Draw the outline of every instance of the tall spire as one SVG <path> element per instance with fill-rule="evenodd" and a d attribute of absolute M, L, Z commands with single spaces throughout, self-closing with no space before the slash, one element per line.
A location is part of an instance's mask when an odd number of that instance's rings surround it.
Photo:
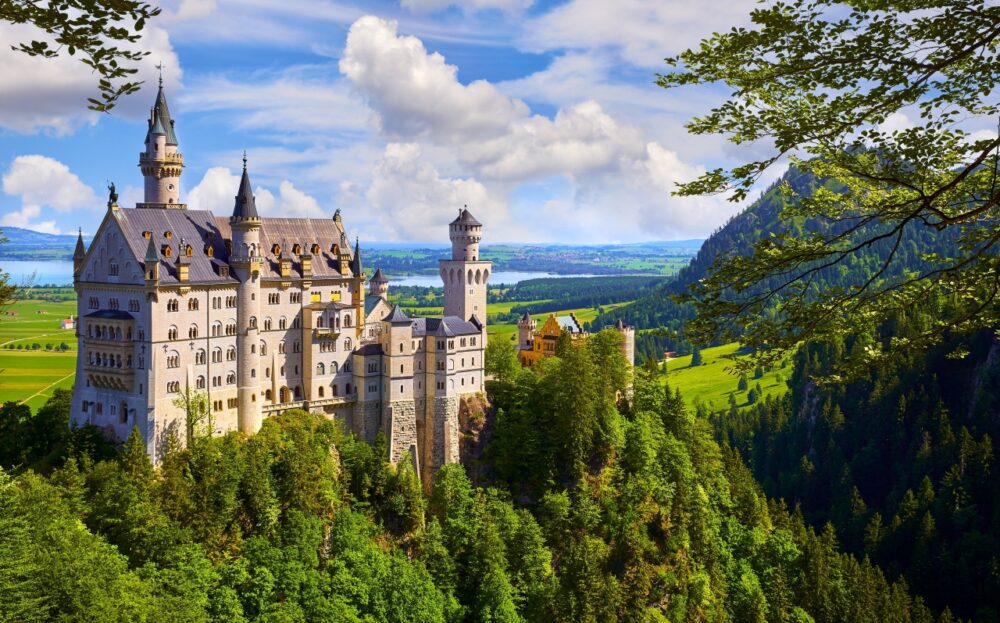
<path fill-rule="evenodd" d="M 242 176 L 239 189 L 235 199 L 235 205 L 231 220 L 260 219 L 255 204 L 255 199 L 252 191 L 252 187 L 247 170 L 247 162 L 246 153 L 244 150 Z"/>
<path fill-rule="evenodd" d="M 352 271 L 356 277 L 361 276 L 363 269 L 359 240 L 356 236 L 356 245 L 354 251 L 354 255 L 351 266 Z"/>
<path fill-rule="evenodd" d="M 146 141 L 148 143 L 151 138 L 158 134 L 162 134 L 166 136 L 166 145 L 177 146 L 178 143 L 174 127 L 174 122 L 171 118 L 162 82 L 162 73 L 160 79 L 157 97 L 152 109 Z"/>
<path fill-rule="evenodd" d="M 80 260 L 84 258 L 86 252 L 84 242 L 82 236 L 82 228 L 80 228 L 78 233 L 78 237 L 74 253 L 74 260 Z"/>

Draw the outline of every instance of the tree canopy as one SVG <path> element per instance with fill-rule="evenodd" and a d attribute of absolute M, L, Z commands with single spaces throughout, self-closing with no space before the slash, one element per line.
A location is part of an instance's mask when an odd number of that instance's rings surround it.
<path fill-rule="evenodd" d="M 678 188 L 681 195 L 724 193 L 741 202 L 768 168 L 785 160 L 822 182 L 805 195 L 787 188 L 783 216 L 789 226 L 759 239 L 751 254 L 721 256 L 711 275 L 690 293 L 699 313 L 688 329 L 701 341 L 739 337 L 747 344 L 759 347 L 757 361 L 775 360 L 808 339 L 845 334 L 860 323 L 874 325 L 929 298 L 941 298 L 944 313 L 927 325 L 861 350 L 855 363 L 869 363 L 903 350 L 923 350 L 950 331 L 968 332 L 995 325 L 1000 318 L 996 297 L 1000 288 L 998 154 L 1000 139 L 994 131 L 1000 118 L 997 85 L 1000 80 L 1000 5 L 982 0 L 839 2 L 835 0 L 798 0 L 765 5 L 751 12 L 752 25 L 713 35 L 699 47 L 666 60 L 678 70 L 657 76 L 662 87 L 723 82 L 731 91 L 726 101 L 687 125 L 694 134 L 721 134 L 734 143 L 764 146 L 767 156 L 727 169 L 717 168 Z M 884 243 L 889 247 L 857 286 L 820 290 L 811 283 L 815 274 L 840 266 Z M 950 253 L 926 253 L 924 265 L 896 272 L 897 252 L 909 235 L 923 228 L 953 242 Z"/>

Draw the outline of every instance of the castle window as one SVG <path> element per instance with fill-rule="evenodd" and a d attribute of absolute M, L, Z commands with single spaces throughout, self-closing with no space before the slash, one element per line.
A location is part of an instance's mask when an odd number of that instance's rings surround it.
<path fill-rule="evenodd" d="M 200 365 L 206 363 L 206 354 L 204 350 L 198 350 L 196 353 L 195 363 Z"/>
<path fill-rule="evenodd" d="M 172 255 L 172 247 L 168 245 L 164 245 L 162 251 L 163 255 L 166 257 L 171 257 Z"/>
<path fill-rule="evenodd" d="M 290 295 L 290 303 L 301 303 L 301 292 L 291 292 Z"/>
<path fill-rule="evenodd" d="M 351 350 L 353 346 L 352 340 L 349 338 L 345 338 L 344 345 L 345 350 Z"/>
<path fill-rule="evenodd" d="M 476 338 L 474 337 L 470 339 L 470 341 L 472 346 L 476 346 Z"/>
<path fill-rule="evenodd" d="M 317 364 L 316 369 L 316 374 L 319 375 L 324 375 L 325 373 L 325 368 L 324 364 L 321 362 Z"/>
<path fill-rule="evenodd" d="M 167 368 L 178 368 L 180 360 L 179 355 L 175 350 L 167 358 Z"/>
<path fill-rule="evenodd" d="M 297 244 L 293 245 L 292 253 L 296 255 L 301 255 L 301 245 Z"/>
<path fill-rule="evenodd" d="M 252 328 L 256 328 L 257 326 L 257 319 L 255 316 L 251 316 L 249 320 L 249 327 Z"/>
<path fill-rule="evenodd" d="M 314 243 L 311 247 L 311 254 L 316 255 L 320 254 L 320 247 L 319 245 Z"/>
<path fill-rule="evenodd" d="M 338 372 L 338 365 L 336 361 L 330 363 L 329 368 L 331 374 L 334 374 Z"/>
<path fill-rule="evenodd" d="M 403 343 L 399 343 L 399 352 L 402 353 L 403 353 L 404 349 Z"/>
<path fill-rule="evenodd" d="M 403 374 L 404 372 L 404 367 L 402 363 L 400 366 L 400 374 Z"/>
<path fill-rule="evenodd" d="M 168 230 L 164 232 L 164 238 L 168 240 L 172 239 L 172 232 Z"/>
<path fill-rule="evenodd" d="M 300 386 L 295 386 L 294 391 L 294 395 L 296 400 L 301 399 L 301 390 Z"/>
<path fill-rule="evenodd" d="M 280 257 L 281 251 L 280 246 L 277 244 L 273 244 L 271 249 L 271 253 L 276 256 Z"/>
<path fill-rule="evenodd" d="M 119 265 L 115 260 L 111 260 L 109 264 L 109 268 L 108 272 L 110 276 L 118 276 L 119 272 Z"/>
<path fill-rule="evenodd" d="M 236 359 L 236 350 L 234 347 L 230 347 L 227 351 L 226 357 L 227 361 L 235 361 Z"/>
<path fill-rule="evenodd" d="M 189 339 L 196 339 L 198 336 L 198 327 L 195 325 L 191 325 L 189 328 Z"/>
<path fill-rule="evenodd" d="M 234 372 L 230 372 L 227 376 L 226 382 L 231 385 L 236 383 L 236 375 Z"/>
<path fill-rule="evenodd" d="M 319 386 L 318 389 L 318 394 L 320 398 L 323 398 L 324 396 L 324 388 L 323 386 Z"/>
<path fill-rule="evenodd" d="M 292 328 L 299 328 L 301 323 L 300 321 L 300 317 L 296 316 L 292 321 Z"/>
<path fill-rule="evenodd" d="M 351 384 L 350 383 L 346 383 L 345 390 L 345 394 L 350 395 L 352 392 Z"/>
<path fill-rule="evenodd" d="M 287 327 L 287 321 L 285 317 L 281 317 L 279 320 L 279 330 L 285 330 Z"/>
<path fill-rule="evenodd" d="M 448 340 L 448 347 L 449 349 L 453 349 L 455 347 L 455 343 L 454 340 Z"/>
<path fill-rule="evenodd" d="M 131 299 L 129 302 L 129 312 L 140 312 L 140 302 L 136 299 Z"/>
<path fill-rule="evenodd" d="M 166 387 L 167 393 L 176 393 L 180 391 L 180 384 L 176 381 L 171 381 L 173 382 L 168 382 Z"/>
<path fill-rule="evenodd" d="M 273 305 L 280 303 L 280 293 L 268 293 L 268 303 Z"/>
<path fill-rule="evenodd" d="M 222 360 L 222 348 L 216 347 L 212 353 L 212 363 L 220 363 Z"/>
<path fill-rule="evenodd" d="M 404 391 L 404 387 L 401 383 L 400 388 L 400 393 L 402 394 Z"/>
<path fill-rule="evenodd" d="M 196 388 L 199 389 L 205 389 L 206 382 L 204 376 L 198 376 L 196 382 Z"/>
<path fill-rule="evenodd" d="M 210 246 L 207 246 L 205 250 L 206 255 L 211 258 L 212 257 L 214 257 L 214 247 Z"/>
<path fill-rule="evenodd" d="M 260 354 L 263 356 L 267 355 L 267 345 L 265 342 L 261 341 L 260 346 Z"/>
<path fill-rule="evenodd" d="M 226 326 L 226 335 L 236 335 L 237 332 L 235 323 L 231 323 Z"/>
<path fill-rule="evenodd" d="M 270 317 L 266 317 L 264 323 L 264 330 L 266 331 L 270 331 L 272 327 L 272 321 Z"/>
<path fill-rule="evenodd" d="M 186 245 L 185 248 L 185 254 L 188 258 L 193 256 L 193 246 L 191 245 Z"/>
<path fill-rule="evenodd" d="M 332 396 L 337 398 L 338 394 L 338 387 L 336 383 L 335 383 L 331 385 Z"/>
<path fill-rule="evenodd" d="M 179 310 L 179 305 L 177 299 L 170 299 L 167 303 L 167 312 L 175 312 Z"/>
<path fill-rule="evenodd" d="M 113 310 L 118 310 L 119 308 L 119 302 L 117 298 L 113 297 L 109 299 L 109 308 Z"/>
<path fill-rule="evenodd" d="M 92 309 L 98 309 L 99 307 L 99 299 L 96 297 L 90 297 L 89 300 L 89 308 Z"/>
<path fill-rule="evenodd" d="M 222 325 L 220 321 L 215 321 L 211 328 L 211 336 L 216 337 L 220 336 L 222 331 Z"/>
<path fill-rule="evenodd" d="M 178 335 L 178 331 L 176 327 L 173 326 L 168 329 L 168 340 L 172 341 L 177 339 Z"/>
<path fill-rule="evenodd" d="M 461 347 L 465 347 L 466 345 L 466 338 L 461 338 L 460 341 L 460 345 Z"/>
<path fill-rule="evenodd" d="M 142 237 L 148 241 L 151 237 L 152 232 L 148 230 L 142 232 Z"/>
<path fill-rule="evenodd" d="M 278 353 L 280 354 L 284 354 L 285 352 L 285 343 L 286 342 L 282 341 L 278 343 Z"/>
<path fill-rule="evenodd" d="M 233 252 L 233 248 L 231 239 L 225 239 L 224 244 L 226 249 L 227 255 L 231 256 Z"/>
<path fill-rule="evenodd" d="M 352 322 L 350 314 L 348 314 L 344 316 L 344 326 L 347 327 L 351 327 Z"/>
<path fill-rule="evenodd" d="M 256 369 L 251 369 L 251 378 L 256 378 Z"/>
<path fill-rule="evenodd" d="M 265 376 L 266 378 L 270 378 L 271 374 L 271 371 L 269 367 L 267 368 L 265 368 Z"/>
<path fill-rule="evenodd" d="M 231 296 L 226 298 L 226 307 L 229 308 L 236 308 L 237 304 L 237 297 L 235 296 Z"/>
<path fill-rule="evenodd" d="M 193 298 L 188 300 L 188 304 L 187 306 L 189 311 L 197 311 L 199 308 L 199 303 L 198 299 Z"/>

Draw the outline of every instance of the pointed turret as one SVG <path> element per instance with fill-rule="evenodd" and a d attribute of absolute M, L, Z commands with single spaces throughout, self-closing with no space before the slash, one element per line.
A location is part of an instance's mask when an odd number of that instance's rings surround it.
<path fill-rule="evenodd" d="M 178 143 L 174 127 L 174 122 L 170 115 L 161 79 L 156 100 L 151 110 L 151 115 L 146 139 L 146 143 L 149 144 L 151 138 L 157 135 L 165 135 L 165 144 L 176 147 Z"/>
<path fill-rule="evenodd" d="M 238 192 L 235 198 L 234 210 L 230 221 L 241 221 L 249 219 L 258 219 L 260 218 L 255 205 L 255 198 L 252 191 L 252 186 L 248 175 L 246 155 L 244 151 L 242 176 Z"/>
<path fill-rule="evenodd" d="M 147 286 L 155 286 L 159 279 L 159 254 L 152 237 L 150 235 L 144 259 L 144 268 L 145 278 Z"/>
<path fill-rule="evenodd" d="M 354 255 L 352 259 L 351 266 L 352 271 L 355 277 L 360 277 L 363 273 L 363 268 L 360 247 L 359 240 L 357 237 L 354 251 Z"/>
<path fill-rule="evenodd" d="M 370 286 L 370 294 L 377 297 L 386 296 L 389 282 L 380 268 L 378 268 L 373 275 L 369 282 Z"/>
<path fill-rule="evenodd" d="M 74 275 L 77 275 L 82 267 L 83 261 L 85 257 L 86 251 L 82 236 L 82 228 L 78 231 L 78 236 L 73 257 L 74 265 Z"/>

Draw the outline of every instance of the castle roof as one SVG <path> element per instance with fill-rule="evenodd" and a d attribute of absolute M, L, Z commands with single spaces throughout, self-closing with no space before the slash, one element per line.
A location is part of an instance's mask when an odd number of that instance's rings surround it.
<path fill-rule="evenodd" d="M 449 224 L 453 225 L 458 224 L 474 226 L 481 226 L 482 224 L 472 216 L 467 208 L 463 208 L 456 219 Z"/>
<path fill-rule="evenodd" d="M 166 245 L 175 244 L 182 238 L 194 247 L 190 261 L 189 282 L 237 282 L 236 278 L 221 269 L 228 264 L 230 253 L 226 243 L 233 238 L 229 217 L 219 217 L 208 211 L 198 210 L 122 209 L 116 212 L 116 220 L 135 257 L 146 258 L 151 246 L 154 259 L 161 261 L 160 282 L 166 284 L 177 282 L 176 267 L 170 258 L 164 257 L 160 251 Z M 264 259 L 261 268 L 261 277 L 265 279 L 280 279 L 280 264 L 277 254 L 273 253 L 274 245 L 286 241 L 295 241 L 308 250 L 314 244 L 319 245 L 319 253 L 313 253 L 313 279 L 352 276 L 350 272 L 342 275 L 339 271 L 339 258 L 331 249 L 350 254 L 350 249 L 338 249 L 344 225 L 329 219 L 262 218 L 260 234 L 261 254 Z M 301 259 L 291 254 L 293 273 L 301 273 Z M 144 239 L 143 232 L 150 232 L 149 242 Z M 167 231 L 171 233 L 171 240 L 166 237 Z"/>
<path fill-rule="evenodd" d="M 582 326 L 580 325 L 575 316 L 571 314 L 572 315 L 564 315 L 556 316 L 555 318 L 561 329 L 569 331 L 571 333 L 578 334 L 583 332 Z"/>
<path fill-rule="evenodd" d="M 356 237 L 356 244 L 353 258 L 351 261 L 351 268 L 354 275 L 357 276 L 361 275 L 363 271 L 359 241 Z"/>
<path fill-rule="evenodd" d="M 164 91 L 161 82 L 158 92 L 156 100 L 151 112 L 151 116 L 148 123 L 149 127 L 146 139 L 147 144 L 154 135 L 166 135 L 166 145 L 178 146 L 178 143 L 174 128 L 174 122 L 170 115 Z"/>
<path fill-rule="evenodd" d="M 385 276 L 380 267 L 375 272 L 371 279 L 371 282 L 388 283 L 388 280 Z"/>
<path fill-rule="evenodd" d="M 251 184 L 248 176 L 246 156 L 244 152 L 242 177 L 237 195 L 235 197 L 235 203 L 232 218 L 236 220 L 255 219 L 259 219 Z"/>
<path fill-rule="evenodd" d="M 387 316 L 383 318 L 383 320 L 392 324 L 410 324 L 410 318 L 404 313 L 399 305 L 394 305 L 392 309 Z"/>
<path fill-rule="evenodd" d="M 424 337 L 430 335 L 449 337 L 465 335 L 477 335 L 481 333 L 482 328 L 473 322 L 464 320 L 457 316 L 447 316 L 438 318 L 434 317 L 429 318 L 423 317 L 412 319 L 413 337 Z"/>

